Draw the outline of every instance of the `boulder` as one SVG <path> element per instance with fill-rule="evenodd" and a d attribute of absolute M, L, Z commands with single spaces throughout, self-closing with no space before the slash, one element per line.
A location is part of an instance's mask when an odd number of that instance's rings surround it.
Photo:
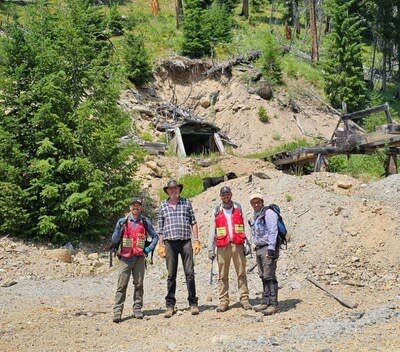
<path fill-rule="evenodd" d="M 260 87 L 256 89 L 256 93 L 263 99 L 266 100 L 271 100 L 273 96 L 273 94 L 272 87 L 267 83 L 265 83 L 260 86 Z"/>
<path fill-rule="evenodd" d="M 45 255 L 50 258 L 53 259 L 66 263 L 71 263 L 72 261 L 72 252 L 70 251 L 71 250 L 59 248 L 61 249 L 57 249 L 47 250 L 45 251 Z"/>

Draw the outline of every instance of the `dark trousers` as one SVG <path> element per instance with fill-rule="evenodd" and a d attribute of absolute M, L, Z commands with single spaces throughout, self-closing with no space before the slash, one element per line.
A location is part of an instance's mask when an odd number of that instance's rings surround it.
<path fill-rule="evenodd" d="M 176 303 L 175 293 L 176 291 L 176 281 L 178 262 L 179 254 L 181 255 L 188 293 L 189 306 L 193 306 L 198 304 L 198 299 L 196 295 L 195 278 L 194 271 L 193 252 L 191 240 L 164 240 L 166 251 L 166 264 L 168 273 L 167 286 L 166 307 L 174 307 Z"/>
<path fill-rule="evenodd" d="M 256 258 L 258 266 L 258 273 L 262 281 L 263 285 L 263 295 L 262 302 L 263 304 L 277 306 L 278 304 L 278 283 L 276 275 L 277 263 L 279 253 L 280 252 L 276 251 L 276 257 L 272 258 L 268 257 L 268 251 L 267 246 L 261 248 L 256 250 Z"/>

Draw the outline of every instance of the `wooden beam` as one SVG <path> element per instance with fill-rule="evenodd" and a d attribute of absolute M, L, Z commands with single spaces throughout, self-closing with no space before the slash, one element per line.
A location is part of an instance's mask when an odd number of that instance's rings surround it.
<path fill-rule="evenodd" d="M 385 112 L 389 110 L 389 106 L 387 102 L 385 104 L 371 108 L 351 113 L 347 113 L 343 114 L 342 119 L 343 121 L 350 120 L 359 119 L 366 116 L 379 112 Z M 386 115 L 386 116 L 388 120 L 388 115 Z M 388 123 L 392 123 L 392 119 L 391 121 Z"/>

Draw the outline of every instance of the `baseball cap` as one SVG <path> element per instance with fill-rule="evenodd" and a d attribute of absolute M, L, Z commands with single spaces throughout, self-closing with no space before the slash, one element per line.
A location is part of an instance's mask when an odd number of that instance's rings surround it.
<path fill-rule="evenodd" d="M 220 194 L 227 193 L 232 193 L 231 190 L 231 188 L 227 186 L 223 186 L 220 190 Z"/>
<path fill-rule="evenodd" d="M 136 203 L 142 205 L 142 201 L 141 198 L 137 197 L 133 197 L 131 200 L 130 204 L 132 204 Z"/>

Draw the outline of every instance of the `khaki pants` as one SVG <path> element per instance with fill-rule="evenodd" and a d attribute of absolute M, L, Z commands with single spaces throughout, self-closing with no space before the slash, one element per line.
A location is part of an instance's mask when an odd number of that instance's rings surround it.
<path fill-rule="evenodd" d="M 244 253 L 244 245 L 236 245 L 231 243 L 222 248 L 217 248 L 217 257 L 219 273 L 218 285 L 220 305 L 229 305 L 229 273 L 230 263 L 232 259 L 237 276 L 238 286 L 240 297 L 240 303 L 248 302 L 249 298 L 249 293 L 246 272 L 246 259 Z"/>
<path fill-rule="evenodd" d="M 133 304 L 133 310 L 141 310 L 143 303 L 143 287 L 145 268 L 145 256 L 140 256 L 134 261 L 128 263 L 122 260 L 119 261 L 119 274 L 118 279 L 117 290 L 115 296 L 115 303 L 113 308 L 114 316 L 120 316 L 122 313 L 126 297 L 126 293 L 130 277 L 132 273 L 134 287 Z"/>

